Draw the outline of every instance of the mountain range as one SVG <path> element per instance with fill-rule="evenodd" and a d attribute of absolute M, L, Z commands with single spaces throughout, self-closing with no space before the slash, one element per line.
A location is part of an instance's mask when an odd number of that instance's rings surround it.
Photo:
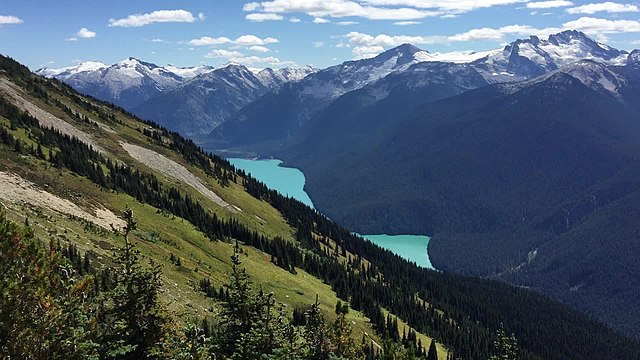
<path fill-rule="evenodd" d="M 515 41 L 501 49 L 483 53 L 431 54 L 406 43 L 369 59 L 357 60 L 315 71 L 271 88 L 249 71 L 237 71 L 242 81 L 229 90 L 237 102 L 227 110 L 216 102 L 220 95 L 195 112 L 203 122 L 192 129 L 176 116 L 160 121 L 196 138 L 204 147 L 221 153 L 272 156 L 303 170 L 308 180 L 305 187 L 322 213 L 360 233 L 409 233 L 433 235 L 428 249 L 433 263 L 439 269 L 506 281 L 519 286 L 535 289 L 569 304 L 633 336 L 640 336 L 640 323 L 634 314 L 640 314 L 640 275 L 637 271 L 637 225 L 640 167 L 640 103 L 640 51 L 625 52 L 597 42 L 581 32 L 567 31 L 543 39 L 535 36 Z M 208 97 L 185 85 L 165 92 L 178 101 L 169 107 L 188 109 L 187 102 Z M 211 123 L 212 132 L 204 137 L 196 129 Z"/>
<path fill-rule="evenodd" d="M 0 331 L 0 353 L 20 357 L 27 353 L 37 357 L 143 358 L 160 352 L 168 358 L 197 356 L 220 359 L 276 356 L 290 341 L 303 350 L 311 347 L 316 334 L 301 320 L 316 312 L 324 350 L 321 357 L 344 353 L 345 343 L 363 359 L 376 360 L 391 357 L 411 359 L 426 357 L 427 343 L 437 347 L 438 359 L 455 358 L 481 360 L 504 353 L 503 342 L 522 359 L 633 359 L 640 351 L 639 343 L 548 297 L 500 282 L 423 269 L 365 240 L 294 199 L 278 194 L 221 158 L 206 152 L 180 135 L 135 117 L 121 108 L 81 95 L 58 81 L 39 77 L 12 59 L 0 55 L 0 248 L 8 255 L 0 257 L 3 274 L 0 290 Z M 244 343 L 272 335 L 278 342 L 245 350 Z M 240 303 L 239 316 L 227 315 Z M 306 351 L 293 358 L 309 358 Z"/>
<path fill-rule="evenodd" d="M 150 119 L 170 129 L 192 136 L 208 133 L 245 105 L 255 100 L 268 91 L 290 81 L 296 81 L 315 71 L 313 67 L 273 69 L 268 68 L 253 72 L 240 64 L 230 64 L 222 68 L 216 69 L 210 66 L 201 66 L 182 68 L 171 66 L 162 67 L 133 58 L 129 58 L 116 64 L 109 66 L 99 62 L 87 61 L 76 66 L 57 69 L 44 68 L 34 71 L 38 75 L 55 78 L 68 84 L 81 93 L 115 104 L 143 118 Z"/>
<path fill-rule="evenodd" d="M 440 269 L 501 280 L 542 291 L 603 320 L 622 331 L 639 336 L 640 323 L 628 313 L 640 314 L 635 249 L 640 228 L 632 219 L 640 213 L 637 204 L 640 149 L 639 70 L 636 51 L 627 53 L 596 42 L 581 33 L 569 31 L 542 40 L 536 37 L 512 43 L 500 51 L 469 62 L 417 62 L 339 96 L 311 113 L 291 112 L 315 98 L 301 91 L 273 92 L 250 104 L 212 132 L 208 146 L 277 157 L 306 173 L 306 189 L 321 212 L 361 233 L 433 234 L 429 247 L 431 261 Z M 311 80 L 310 76 L 289 87 L 303 90 Z M 393 50 L 407 49 L 414 56 L 421 53 L 408 46 Z M 314 79 L 326 74 L 323 69 L 314 75 Z M 379 55 L 380 61 L 393 52 Z"/>

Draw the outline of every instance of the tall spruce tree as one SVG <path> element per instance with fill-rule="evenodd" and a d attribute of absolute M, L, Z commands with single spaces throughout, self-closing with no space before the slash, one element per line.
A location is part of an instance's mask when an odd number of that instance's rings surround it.
<path fill-rule="evenodd" d="M 432 339 L 429 347 L 427 356 L 427 360 L 438 360 L 438 357 L 436 343 L 435 339 Z"/>
<path fill-rule="evenodd" d="M 494 342 L 494 355 L 489 359 L 494 360 L 518 360 L 518 347 L 517 340 L 514 334 L 508 334 L 504 327 L 505 326 L 501 323 L 496 333 L 496 338 Z"/>
<path fill-rule="evenodd" d="M 116 262 L 120 266 L 117 286 L 112 290 L 101 294 L 98 310 L 98 321 L 100 328 L 100 342 L 102 346 L 101 352 L 105 358 L 124 359 L 158 358 L 163 356 L 163 341 L 171 336 L 170 317 L 159 298 L 162 285 L 160 267 L 151 263 L 149 268 L 142 266 L 139 260 L 139 252 L 130 241 L 129 236 L 137 227 L 132 210 L 127 208 L 123 216 L 126 225 L 121 229 L 117 229 L 112 225 L 114 232 L 124 238 L 124 247 L 120 249 Z"/>

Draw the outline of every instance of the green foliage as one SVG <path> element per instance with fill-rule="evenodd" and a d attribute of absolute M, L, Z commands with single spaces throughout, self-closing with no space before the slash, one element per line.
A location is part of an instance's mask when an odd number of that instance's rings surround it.
<path fill-rule="evenodd" d="M 495 354 L 489 360 L 518 360 L 518 345 L 517 340 L 514 334 L 508 334 L 504 328 L 504 324 L 500 324 L 496 334 L 496 339 L 494 342 L 494 348 Z"/>
<path fill-rule="evenodd" d="M 427 356 L 427 360 L 438 360 L 438 357 L 436 345 L 436 341 L 434 340 L 432 340 L 429 347 Z"/>
<path fill-rule="evenodd" d="M 120 249 L 116 262 L 119 267 L 119 282 L 113 290 L 102 293 L 98 300 L 98 318 L 101 348 L 101 353 L 105 354 L 107 358 L 128 359 L 150 358 L 159 357 L 162 353 L 161 343 L 170 336 L 170 319 L 165 307 L 159 300 L 159 295 L 162 285 L 160 267 L 151 263 L 149 268 L 143 267 L 139 261 L 139 253 L 129 239 L 129 234 L 137 228 L 137 224 L 133 217 L 132 209 L 127 209 L 124 213 L 125 226 L 122 230 L 114 228 L 114 232 L 121 234 L 124 240 L 124 246 Z"/>
<path fill-rule="evenodd" d="M 89 321 L 88 306 L 85 300 L 89 293 L 91 281 L 90 277 L 77 278 L 71 265 L 63 259 L 54 243 L 47 251 L 29 228 L 22 228 L 7 220 L 4 211 L 0 210 L 0 286 L 0 358 L 58 359 L 85 359 L 98 358 L 98 345 L 94 341 L 94 332 Z"/>
<path fill-rule="evenodd" d="M 259 202 L 243 194 L 247 202 L 277 209 L 295 231 L 298 242 L 264 236 L 271 229 L 267 221 L 264 233 L 248 228 L 243 216 L 219 218 L 202 202 L 143 167 L 125 166 L 119 153 L 100 154 L 76 139 L 39 126 L 38 121 L 0 96 L 0 151 L 9 154 L 18 149 L 20 162 L 8 159 L 9 166 L 23 166 L 22 159 L 35 166 L 43 163 L 60 168 L 65 175 L 78 175 L 110 193 L 124 192 L 143 204 L 150 204 L 164 213 L 180 217 L 213 240 L 238 241 L 259 250 L 252 253 L 271 255 L 273 263 L 292 274 L 302 269 L 305 277 L 323 281 L 352 308 L 367 315 L 379 336 L 386 337 L 380 349 L 366 338 L 362 340 L 367 359 L 384 358 L 406 359 L 424 355 L 415 342 L 415 331 L 436 339 L 457 359 L 486 359 L 493 354 L 494 329 L 502 322 L 518 335 L 521 359 L 545 359 L 630 358 L 639 351 L 636 344 L 560 305 L 522 289 L 514 289 L 502 284 L 419 269 L 396 256 L 359 238 L 317 212 L 294 200 L 285 198 L 230 166 L 227 162 L 204 152 L 191 142 L 148 123 L 149 131 L 141 130 L 150 141 L 199 168 L 222 183 L 226 182 L 239 193 L 238 176 L 248 193 L 265 202 Z M 159 267 L 139 264 L 145 261 L 128 245 L 129 237 L 124 236 L 125 246 L 119 250 L 115 268 L 93 272 L 76 250 L 68 254 L 73 273 L 59 275 L 67 283 L 79 284 L 86 273 L 95 279 L 86 283 L 87 291 L 79 308 L 75 298 L 70 302 L 83 329 L 75 343 L 88 345 L 77 352 L 89 358 L 96 353 L 101 357 L 130 358 L 139 352 L 141 357 L 162 358 L 241 358 L 306 359 L 315 354 L 320 358 L 348 358 L 351 351 L 349 322 L 339 318 L 346 307 L 336 305 L 336 320 L 324 320 L 319 306 L 294 310 L 297 326 L 290 326 L 289 311 L 269 294 L 256 291 L 237 260 L 235 280 L 220 291 L 207 280 L 220 281 L 220 268 L 206 273 L 201 285 L 202 290 L 219 301 L 224 314 L 209 316 L 206 325 L 184 327 L 169 316 L 157 297 L 161 289 Z M 51 81 L 32 82 L 30 73 L 22 76 L 42 93 L 56 94 L 45 101 L 41 95 L 36 101 L 60 107 L 54 100 L 59 97 L 76 108 L 60 108 L 86 129 L 93 125 L 74 115 L 79 109 L 115 126 L 117 133 L 108 137 L 141 136 L 130 129 L 142 126 L 130 119 L 118 126 L 114 114 L 124 119 L 125 114 L 74 93 L 62 84 Z M 168 252 L 154 258 L 172 260 L 174 265 L 192 262 L 186 251 L 171 259 Z M 52 304 L 66 307 L 65 292 L 49 286 L 45 293 L 54 291 Z M 136 234 L 145 242 L 164 242 L 165 234 Z M 399 332 L 398 318 L 412 328 L 406 335 Z M 21 323 L 36 333 L 38 322 L 25 320 Z M 233 287 L 237 292 L 232 305 L 226 305 Z M 16 310 L 8 305 L 2 308 L 2 316 Z M 107 150 L 112 149 L 103 138 L 96 137 Z M 138 324 L 130 323 L 125 313 L 137 318 Z M 47 345 L 47 334 L 43 334 L 39 344 Z M 65 320 L 66 327 L 75 327 L 73 320 Z M 192 268 L 190 264 L 179 270 L 184 274 Z M 64 357 L 46 349 L 51 357 Z M 277 274 L 279 270 L 269 268 L 269 274 Z M 295 303 L 311 292 L 306 290 Z M 394 315 L 381 314 L 382 308 Z M 533 317 L 530 313 L 532 308 L 538 309 Z M 211 244 L 217 248 L 227 245 Z"/>

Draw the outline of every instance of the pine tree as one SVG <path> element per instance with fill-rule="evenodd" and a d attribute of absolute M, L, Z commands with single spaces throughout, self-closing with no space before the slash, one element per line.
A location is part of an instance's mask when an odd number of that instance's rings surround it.
<path fill-rule="evenodd" d="M 518 347 L 517 340 L 514 334 L 508 335 L 505 329 L 503 324 L 501 323 L 497 331 L 496 335 L 496 339 L 494 342 L 494 350 L 495 354 L 489 359 L 493 360 L 518 360 Z"/>
<path fill-rule="evenodd" d="M 438 360 L 438 357 L 436 343 L 435 339 L 432 339 L 428 351 L 427 360 Z"/>
<path fill-rule="evenodd" d="M 347 303 L 343 303 L 339 300 L 338 300 L 335 307 L 335 312 L 337 317 L 332 328 L 332 335 L 331 340 L 335 347 L 334 354 L 337 356 L 341 356 L 347 359 L 360 359 L 364 357 L 364 352 L 361 346 L 357 345 L 353 339 L 351 326 L 346 318 L 349 311 L 349 307 Z"/>
<path fill-rule="evenodd" d="M 314 304 L 312 304 L 306 314 L 306 324 L 304 333 L 304 337 L 308 344 L 309 349 L 308 360 L 324 360 L 328 359 L 333 349 L 326 326 L 325 321 L 320 309 L 318 297 L 316 295 L 316 300 Z"/>
<path fill-rule="evenodd" d="M 132 209 L 127 209 L 124 214 L 125 225 L 123 229 L 117 229 L 112 225 L 114 232 L 124 238 L 124 247 L 120 249 L 116 262 L 121 267 L 117 285 L 113 290 L 101 294 L 99 309 L 100 342 L 103 346 L 101 352 L 106 358 L 129 359 L 136 359 L 157 356 L 162 353 L 162 340 L 170 337 L 170 318 L 164 306 L 159 300 L 159 296 L 162 284 L 160 267 L 151 263 L 149 269 L 142 266 L 139 261 L 139 253 L 129 239 L 129 235 L 137 228 L 137 224 L 133 217 Z"/>

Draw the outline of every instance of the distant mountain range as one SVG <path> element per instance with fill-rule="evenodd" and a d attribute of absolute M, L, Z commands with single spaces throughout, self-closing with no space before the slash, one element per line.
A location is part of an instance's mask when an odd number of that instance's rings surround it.
<path fill-rule="evenodd" d="M 315 71 L 313 67 L 273 69 L 268 68 L 254 73 L 242 65 L 230 64 L 222 68 L 216 69 L 210 66 L 201 66 L 181 68 L 172 66 L 163 67 L 133 58 L 129 58 L 116 64 L 109 66 L 99 62 L 87 61 L 76 66 L 57 69 L 43 68 L 35 71 L 38 75 L 55 78 L 68 84 L 80 92 L 120 106 L 143 118 L 150 119 L 168 128 L 192 136 L 207 133 L 244 106 L 270 90 L 290 81 L 296 81 Z"/>
<path fill-rule="evenodd" d="M 440 54 L 432 54 L 408 44 L 391 49 L 371 59 L 346 62 L 317 72 L 299 82 L 290 84 L 266 95 L 239 111 L 224 124 L 213 131 L 209 140 L 211 148 L 250 147 L 259 150 L 296 141 L 296 135 L 303 130 L 313 117 L 339 97 L 352 91 L 362 89 L 378 80 L 380 84 L 370 86 L 363 92 L 379 101 L 394 93 L 402 103 L 409 102 L 400 107 L 402 112 L 411 104 L 435 100 L 433 96 L 422 100 L 419 96 L 422 92 L 421 88 L 425 86 L 433 90 L 433 95 L 442 98 L 489 84 L 520 81 L 533 78 L 584 60 L 590 60 L 609 65 L 624 65 L 638 58 L 638 52 L 630 54 L 599 43 L 579 31 L 567 31 L 550 36 L 545 40 L 533 36 L 528 39 L 516 41 L 499 50 L 485 52 L 480 59 L 478 53 L 457 54 L 453 57 Z M 453 93 L 447 91 L 441 92 L 433 87 L 436 82 L 445 78 L 449 80 L 439 82 L 444 86 L 456 86 L 460 83 L 467 84 Z M 399 95 L 398 86 L 408 87 L 409 91 L 415 93 L 415 98 L 408 94 Z M 354 94 L 348 94 L 349 101 L 354 102 Z M 393 91 L 379 91 L 383 88 Z"/>
<path fill-rule="evenodd" d="M 195 138 L 209 150 L 277 157 L 303 170 L 307 178 L 306 188 L 321 212 L 360 233 L 416 233 L 434 235 L 428 247 L 432 262 L 440 269 L 498 279 L 546 293 L 595 316 L 627 334 L 640 337 L 640 272 L 638 268 L 640 221 L 640 51 L 625 52 L 600 43 L 577 31 L 566 31 L 543 39 L 535 36 L 515 41 L 501 49 L 480 53 L 433 54 L 406 43 L 369 59 L 350 61 L 324 69 L 299 70 L 288 76 L 273 70 L 256 74 L 238 65 L 207 72 L 177 83 L 167 80 L 154 96 L 130 108 L 138 114 Z M 54 71 L 50 75 L 73 84 Z"/>
<path fill-rule="evenodd" d="M 48 77 L 53 77 L 68 84 L 80 92 L 118 105 L 128 110 L 139 105 L 162 92 L 174 89 L 184 82 L 197 76 L 212 71 L 213 67 L 203 66 L 188 68 L 179 68 L 170 66 L 162 67 L 133 58 L 129 58 L 116 64 L 109 66 L 99 62 L 83 62 L 76 66 L 57 69 L 44 68 L 36 70 L 36 74 Z"/>

